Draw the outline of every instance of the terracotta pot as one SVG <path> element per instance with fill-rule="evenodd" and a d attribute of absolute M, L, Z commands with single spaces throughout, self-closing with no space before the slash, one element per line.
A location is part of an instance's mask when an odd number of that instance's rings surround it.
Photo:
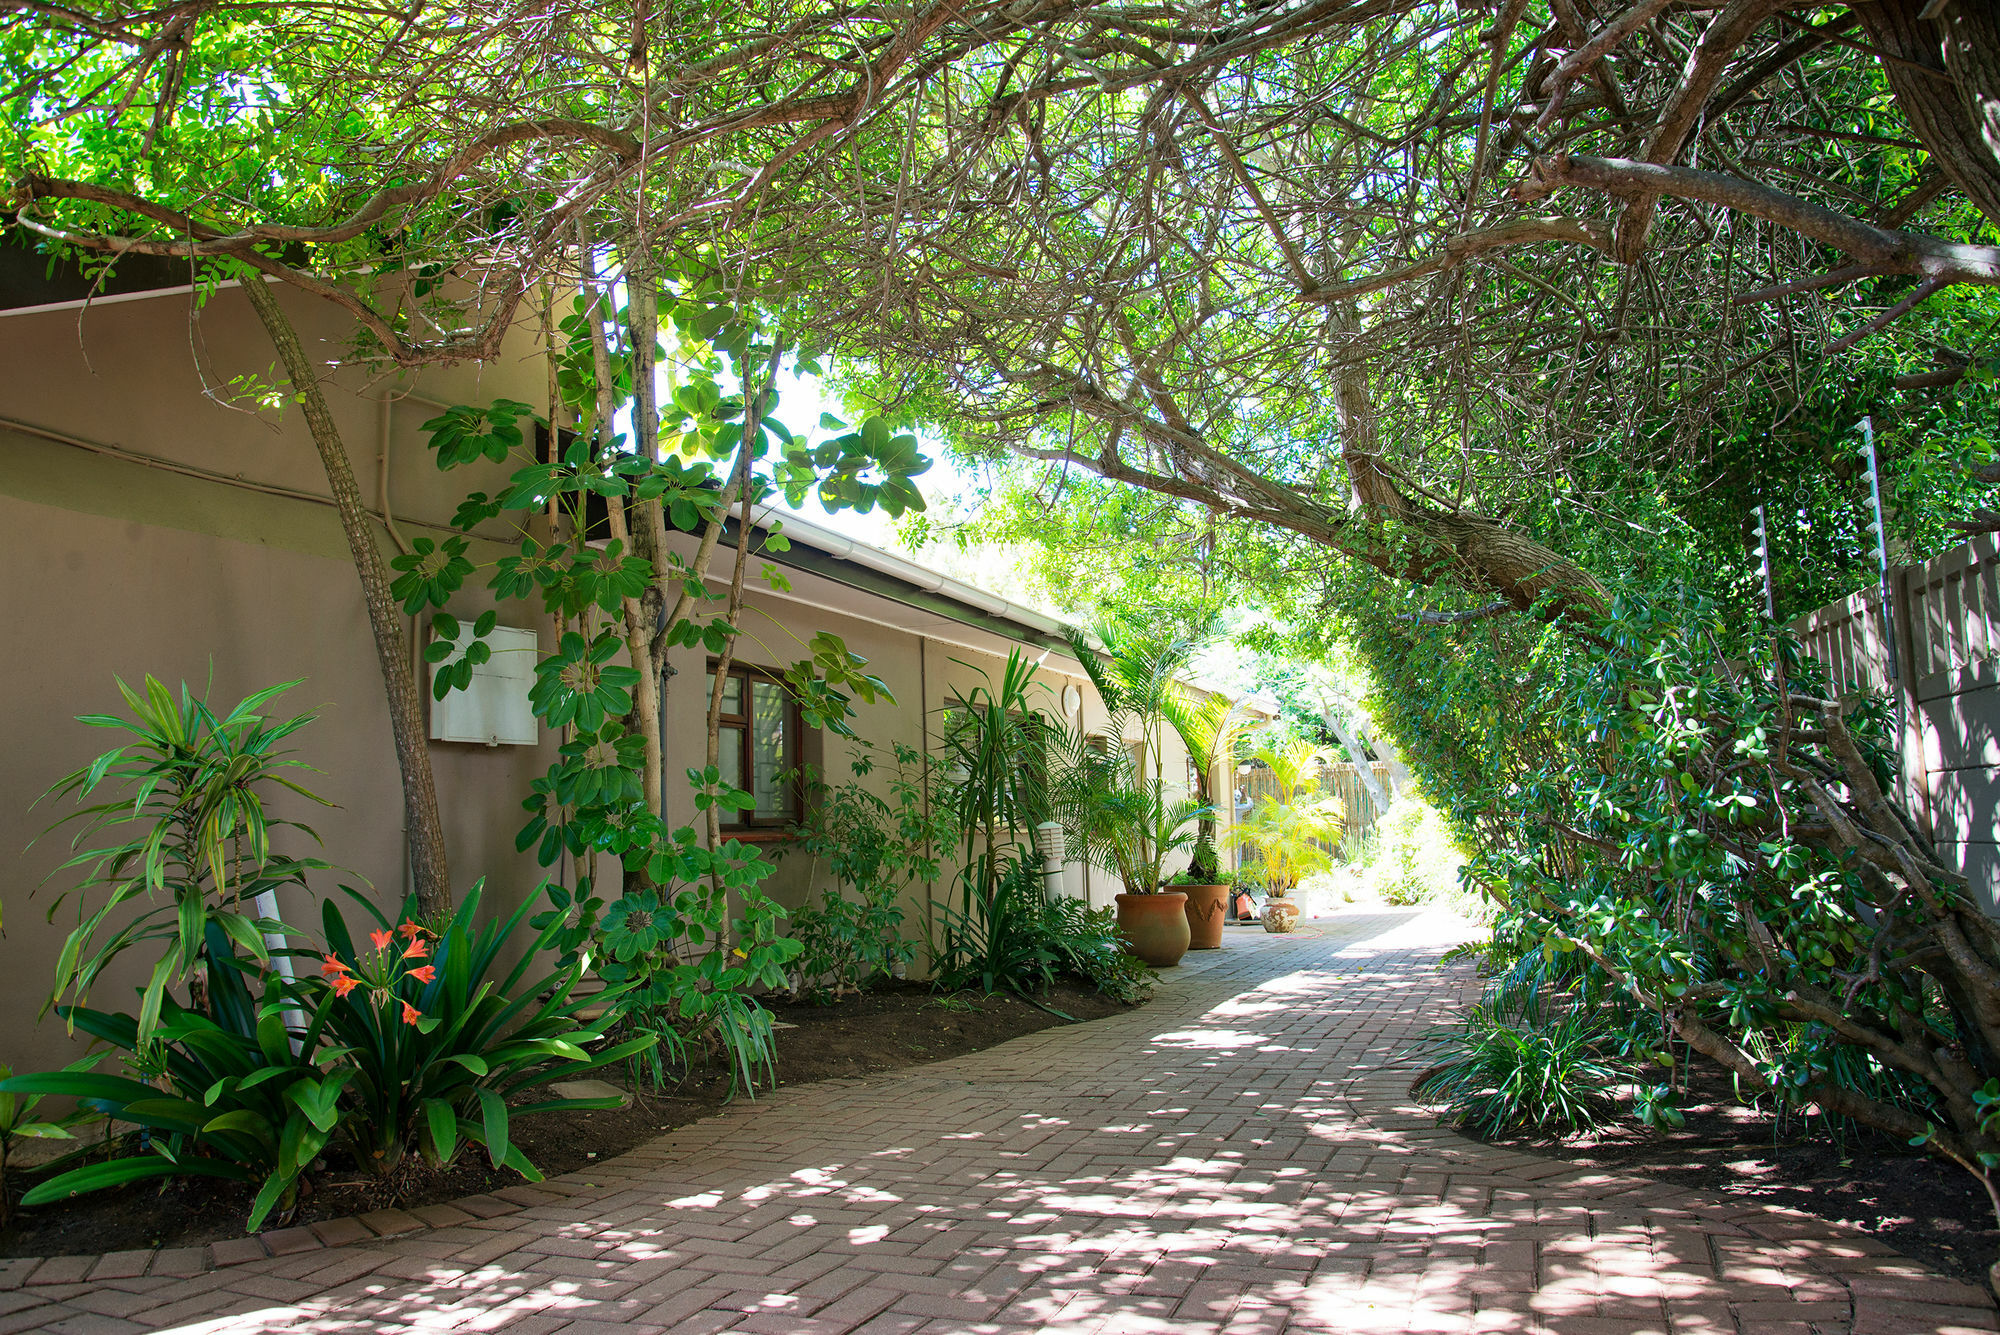
<path fill-rule="evenodd" d="M 1299 906 L 1291 900 L 1273 895 L 1267 898 L 1262 918 L 1264 928 L 1267 933 L 1288 933 L 1294 929 L 1299 913 Z"/>
<path fill-rule="evenodd" d="M 1178 887 L 1186 893 L 1186 916 L 1190 932 L 1190 949 L 1203 950 L 1220 948 L 1231 886 L 1220 884 L 1184 884 Z"/>
<path fill-rule="evenodd" d="M 1185 908 L 1187 897 L 1183 892 L 1163 892 L 1155 894 L 1120 894 L 1116 896 L 1118 929 L 1128 951 L 1152 967 L 1164 968 L 1176 966 L 1189 947 L 1190 934 Z"/>

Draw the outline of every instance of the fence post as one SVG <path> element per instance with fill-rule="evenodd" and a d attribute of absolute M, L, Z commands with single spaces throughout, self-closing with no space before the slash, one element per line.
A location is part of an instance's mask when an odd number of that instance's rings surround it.
<path fill-rule="evenodd" d="M 1892 681 L 1898 730 L 1899 772 L 1905 804 L 1915 817 L 1925 840 L 1934 840 L 1935 836 L 1919 688 L 1922 671 L 1916 655 L 1916 623 L 1921 610 L 1919 598 L 1911 589 L 1912 578 L 1922 567 L 1903 564 L 1885 572 L 1883 584 L 1885 598 L 1893 592 L 1894 606 L 1902 612 L 1887 619 L 1895 637 L 1892 647 L 1895 675 Z"/>

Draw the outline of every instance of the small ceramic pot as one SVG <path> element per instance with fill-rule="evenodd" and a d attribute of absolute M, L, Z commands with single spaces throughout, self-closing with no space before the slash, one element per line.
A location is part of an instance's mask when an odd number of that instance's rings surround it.
<path fill-rule="evenodd" d="M 1184 884 L 1179 887 L 1186 894 L 1186 916 L 1190 932 L 1190 949 L 1203 950 L 1221 948 L 1228 900 L 1232 887 L 1220 884 Z"/>
<path fill-rule="evenodd" d="M 1174 967 L 1189 948 L 1190 934 L 1185 908 L 1187 897 L 1184 893 L 1164 891 L 1156 894 L 1120 894 L 1116 896 L 1118 929 L 1127 951 L 1154 968 Z"/>
<path fill-rule="evenodd" d="M 1267 898 L 1262 917 L 1264 929 L 1268 933 L 1286 933 L 1294 930 L 1299 914 L 1299 906 L 1289 899 L 1273 895 Z"/>

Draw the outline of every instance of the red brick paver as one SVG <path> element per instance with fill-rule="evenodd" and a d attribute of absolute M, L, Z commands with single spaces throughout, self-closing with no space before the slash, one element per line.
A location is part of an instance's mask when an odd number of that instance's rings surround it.
<path fill-rule="evenodd" d="M 877 1078 L 823 1083 L 737 1106 L 620 1158 L 538 1187 L 515 1213 L 421 1211 L 376 1222 L 397 1235 L 302 1251 L 273 1234 L 270 1256 L 179 1279 L 114 1264 L 76 1275 L 59 1263 L 0 1293 L 0 1330 L 242 1332 L 507 1332 L 511 1335 L 1308 1335 L 1421 1332 L 1544 1335 L 1920 1335 L 2000 1330 L 1984 1291 L 1944 1279 L 1867 1237 L 1796 1213 L 1722 1204 L 1688 1192 L 1477 1145 L 1438 1128 L 1408 1100 L 1408 1044 L 1467 991 L 1466 971 L 1435 965 L 1460 928 L 1444 916 L 1401 912 L 1339 918 L 1293 938 L 1231 934 L 1224 951 L 1192 957 L 1145 1010 L 1082 1027 L 1052 1029 L 980 1054 Z"/>

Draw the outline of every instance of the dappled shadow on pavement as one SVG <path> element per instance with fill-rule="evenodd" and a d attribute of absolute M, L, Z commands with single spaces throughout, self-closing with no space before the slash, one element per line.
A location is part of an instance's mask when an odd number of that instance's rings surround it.
<path fill-rule="evenodd" d="M 48 1319 L 96 1311 L 108 1331 L 166 1327 L 185 1332 L 472 1330 L 781 1335 L 990 1335 L 1034 1331 L 1057 1335 L 1276 1335 L 1280 1332 L 1514 1332 L 1556 1335 L 1895 1335 L 1996 1329 L 1986 1298 L 1835 1225 L 1779 1211 L 1724 1206 L 1687 1193 L 1475 1144 L 1440 1129 L 1408 1099 L 1410 1043 L 1467 995 L 1467 972 L 1436 961 L 1464 929 L 1447 916 L 1411 911 L 1336 918 L 1296 937 L 1239 936 L 1169 981 L 1155 1005 L 1091 1025 L 1048 1030 L 979 1054 L 874 1079 L 825 1083 L 731 1109 L 593 1171 L 550 1183 L 548 1198 L 519 1214 L 217 1272 L 167 1289 L 109 1287 L 63 1298 Z"/>

